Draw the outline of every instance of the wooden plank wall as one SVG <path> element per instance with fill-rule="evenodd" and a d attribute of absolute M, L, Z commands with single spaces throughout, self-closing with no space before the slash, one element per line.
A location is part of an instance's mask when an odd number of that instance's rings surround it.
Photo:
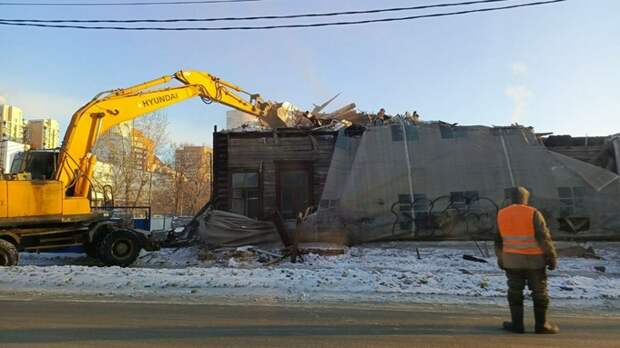
<path fill-rule="evenodd" d="M 589 137 L 574 137 L 566 135 L 561 135 L 557 136 L 550 136 L 542 140 L 544 144 L 549 150 L 592 164 L 597 165 L 596 160 L 598 156 L 599 156 L 608 137 L 601 136 Z"/>
<path fill-rule="evenodd" d="M 277 131 L 263 132 L 228 133 L 220 132 L 214 133 L 214 194 L 217 198 L 217 209 L 230 210 L 230 177 L 232 172 L 253 171 L 259 171 L 261 180 L 261 192 L 262 218 L 267 218 L 271 216 L 277 207 L 276 186 L 276 163 L 280 161 L 308 161 L 312 163 L 313 173 L 313 195 L 314 205 L 317 205 L 320 199 L 331 161 L 337 134 L 336 132 L 313 132 L 308 130 L 290 129 L 278 129 Z"/>
<path fill-rule="evenodd" d="M 215 199 L 215 208 L 222 210 L 229 210 L 229 197 L 228 188 L 229 184 L 228 169 L 228 136 L 223 133 L 213 132 L 213 175 L 212 200 Z"/>
<path fill-rule="evenodd" d="M 602 149 L 602 145 L 597 145 L 593 146 L 560 146 L 546 147 L 550 150 L 564 155 L 576 159 L 596 165 L 596 160 Z"/>

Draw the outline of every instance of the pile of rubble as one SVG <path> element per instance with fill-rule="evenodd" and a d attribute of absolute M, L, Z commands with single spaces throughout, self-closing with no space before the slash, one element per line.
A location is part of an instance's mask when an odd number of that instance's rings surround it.
<path fill-rule="evenodd" d="M 279 104 L 275 116 L 264 119 L 257 119 L 246 122 L 240 127 L 229 130 L 233 132 L 252 131 L 264 131 L 272 128 L 285 127 L 291 128 L 326 129 L 337 130 L 343 128 L 354 126 L 379 125 L 389 122 L 392 118 L 403 119 L 414 124 L 419 123 L 420 117 L 416 111 L 410 112 L 406 112 L 402 115 L 397 115 L 393 116 L 386 114 L 386 110 L 382 108 L 376 113 L 369 113 L 357 110 L 357 105 L 354 103 L 350 103 L 333 111 L 327 112 L 324 111 L 327 106 L 339 96 L 339 94 L 320 105 L 315 105 L 311 111 L 303 111 L 292 104 L 287 102 Z"/>

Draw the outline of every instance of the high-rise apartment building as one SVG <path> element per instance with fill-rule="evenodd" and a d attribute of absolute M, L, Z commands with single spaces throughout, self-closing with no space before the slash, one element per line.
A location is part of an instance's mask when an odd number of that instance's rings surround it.
<path fill-rule="evenodd" d="M 23 142 L 24 127 L 24 123 L 23 119 L 22 110 L 15 106 L 10 105 L 6 104 L 2 104 L 0 107 L 0 140 L 6 140 L 18 142 Z"/>

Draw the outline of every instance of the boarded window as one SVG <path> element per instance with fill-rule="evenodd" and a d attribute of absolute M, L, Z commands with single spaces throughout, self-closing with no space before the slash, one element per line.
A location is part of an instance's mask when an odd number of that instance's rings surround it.
<path fill-rule="evenodd" d="M 573 194 L 575 207 L 577 210 L 582 209 L 585 207 L 585 187 L 573 187 Z"/>
<path fill-rule="evenodd" d="M 417 227 L 425 227 L 428 219 L 428 213 L 429 203 L 425 194 L 417 193 L 413 197 L 413 201 L 411 200 L 411 196 L 408 194 L 398 194 L 398 213 L 399 229 L 402 231 L 412 231 L 414 220 Z"/>
<path fill-rule="evenodd" d="M 414 202 L 413 207 L 415 218 L 415 222 L 416 228 L 422 228 L 420 229 L 428 228 L 430 223 L 428 209 L 429 211 L 429 205 L 430 203 L 428 199 L 425 194 L 417 193 L 414 196 Z"/>
<path fill-rule="evenodd" d="M 321 200 L 319 203 L 319 208 L 324 209 L 332 209 L 336 207 L 338 205 L 339 201 L 340 200 Z"/>
<path fill-rule="evenodd" d="M 577 212 L 585 208 L 585 187 L 558 187 L 558 196 L 560 203 L 560 216 L 563 217 L 574 215 Z"/>
<path fill-rule="evenodd" d="M 468 204 L 479 199 L 479 191 L 459 191 L 455 192 L 450 192 L 450 202 L 452 203 L 452 207 L 457 208 L 455 209 L 461 210 L 466 208 Z"/>
<path fill-rule="evenodd" d="M 307 208 L 313 206 L 312 187 L 312 164 L 304 162 L 291 162 L 289 163 L 279 163 L 277 166 L 277 189 L 278 209 L 284 218 L 289 219 L 295 218 L 300 212 L 304 212 Z M 327 207 L 331 204 L 327 202 Z"/>
<path fill-rule="evenodd" d="M 418 138 L 418 127 L 415 126 L 405 125 L 406 135 L 407 140 L 410 141 L 417 140 Z"/>
<path fill-rule="evenodd" d="M 409 204 L 412 202 L 411 197 L 409 194 L 399 194 L 398 197 L 398 202 L 401 204 Z"/>
<path fill-rule="evenodd" d="M 390 126 L 392 141 L 396 142 L 401 141 L 405 138 L 404 132 L 406 132 L 406 139 L 409 141 L 413 141 L 418 139 L 418 129 L 416 126 L 404 125 L 404 131 L 403 129 L 403 125 L 398 124 L 394 124 Z"/>
<path fill-rule="evenodd" d="M 401 126 L 395 124 L 390 126 L 391 132 L 392 141 L 402 141 L 404 137 L 403 136 L 403 131 Z"/>
<path fill-rule="evenodd" d="M 412 200 L 410 194 L 398 194 L 398 215 L 399 229 L 402 231 L 412 231 L 414 218 L 412 215 Z"/>
<path fill-rule="evenodd" d="M 258 218 L 260 213 L 260 201 L 259 178 L 258 172 L 245 172 L 241 173 L 232 173 L 232 192 L 231 211 L 240 214 L 253 218 Z"/>
<path fill-rule="evenodd" d="M 425 194 L 414 194 L 414 211 L 417 213 L 424 213 L 428 212 L 429 206 L 429 202 Z"/>

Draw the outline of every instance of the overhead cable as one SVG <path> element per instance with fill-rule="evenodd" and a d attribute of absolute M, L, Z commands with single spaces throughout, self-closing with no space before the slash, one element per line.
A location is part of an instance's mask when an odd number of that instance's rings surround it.
<path fill-rule="evenodd" d="M 424 5 L 365 10 L 316 13 L 297 14 L 287 15 L 271 15 L 257 16 L 235 17 L 194 18 L 162 19 L 128 19 L 124 20 L 114 19 L 7 19 L 1 18 L 0 21 L 11 22 L 53 23 L 160 23 L 183 22 L 204 22 L 227 21 L 254 20 L 289 19 L 315 17 L 330 17 L 348 15 L 373 14 L 389 12 L 394 12 L 435 8 L 445 7 L 464 6 L 489 3 L 512 1 L 513 0 L 476 0 L 454 3 L 445 3 L 428 5 Z"/>
<path fill-rule="evenodd" d="M 123 30 L 146 31 L 220 31 L 243 30 L 263 30 L 293 28 L 304 28 L 353 25 L 390 22 L 414 20 L 418 19 L 443 17 L 485 12 L 497 11 L 558 3 L 568 1 L 566 0 L 551 0 L 547 1 L 541 1 L 496 7 L 450 12 L 436 13 L 412 16 L 387 18 L 350 21 L 298 24 L 267 25 L 261 26 L 237 26 L 215 27 L 136 27 L 114 26 L 94 26 L 74 25 L 52 24 L 25 22 L 14 22 L 0 21 L 0 25 L 51 28 L 77 29 L 94 30 Z"/>
<path fill-rule="evenodd" d="M 77 3 L 69 3 L 65 2 L 61 3 L 45 2 L 0 2 L 0 6 L 71 6 L 75 7 L 80 6 L 146 6 L 169 5 L 191 5 L 210 4 L 231 3 L 254 2 L 265 1 L 263 0 L 203 0 L 201 1 L 198 0 L 194 1 L 175 1 L 153 2 L 109 2 L 91 3 L 87 2 Z"/>

